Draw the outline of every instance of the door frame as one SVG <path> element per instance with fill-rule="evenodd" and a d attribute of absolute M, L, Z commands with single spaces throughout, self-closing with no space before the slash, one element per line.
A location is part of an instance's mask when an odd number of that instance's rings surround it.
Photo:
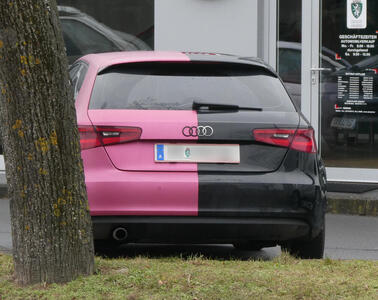
<path fill-rule="evenodd" d="M 318 141 L 320 141 L 321 136 L 320 115 L 321 111 L 320 90 L 320 86 L 319 82 L 321 69 L 319 70 L 321 42 L 322 35 L 321 26 L 321 22 L 322 0 L 302 0 L 302 20 L 307 20 L 302 22 L 302 84 L 301 88 L 302 100 L 302 111 L 305 116 L 311 123 L 314 128 L 316 135 Z M 378 169 L 354 168 L 326 167 L 328 182 L 344 182 L 367 183 L 378 183 Z M 321 152 L 320 142 L 317 143 Z"/>
<path fill-rule="evenodd" d="M 302 0 L 302 60 L 301 89 L 302 101 L 301 108 L 303 114 L 310 122 L 315 130 L 316 136 L 318 141 L 320 136 L 319 127 L 319 111 L 320 113 L 319 104 L 319 80 L 320 76 L 318 71 L 311 71 L 319 68 L 320 35 L 320 0 Z"/>

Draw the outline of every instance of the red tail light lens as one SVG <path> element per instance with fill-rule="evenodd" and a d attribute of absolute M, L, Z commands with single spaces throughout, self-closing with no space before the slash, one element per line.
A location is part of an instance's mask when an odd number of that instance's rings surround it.
<path fill-rule="evenodd" d="M 299 151 L 309 153 L 316 153 L 317 150 L 314 135 L 314 129 L 254 129 L 253 133 L 255 140 L 260 142 L 279 146 L 283 147 L 287 147 Z"/>
<path fill-rule="evenodd" d="M 102 145 L 95 130 L 93 126 L 79 126 L 80 143 L 81 147 L 82 150 L 87 149 L 94 148 Z"/>
<path fill-rule="evenodd" d="M 142 133 L 142 129 L 138 127 L 117 127 L 101 126 L 97 126 L 96 129 L 99 135 L 101 141 L 104 146 L 107 145 L 117 144 L 122 143 L 134 141 L 140 139 L 141 133 Z"/>
<path fill-rule="evenodd" d="M 122 127 L 102 126 L 98 126 L 94 127 L 90 126 L 79 126 L 80 141 L 82 150 L 102 146 L 100 145 L 106 146 L 116 144 L 129 142 L 140 139 L 142 129 L 138 127 Z"/>
<path fill-rule="evenodd" d="M 300 151 L 310 153 L 315 153 L 317 152 L 317 148 L 316 146 L 314 130 L 312 129 L 298 129 L 296 132 L 294 139 L 290 147 L 291 148 Z"/>

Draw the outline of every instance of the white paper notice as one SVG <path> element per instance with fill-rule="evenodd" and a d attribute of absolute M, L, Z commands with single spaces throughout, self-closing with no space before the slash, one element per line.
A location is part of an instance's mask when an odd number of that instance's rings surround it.
<path fill-rule="evenodd" d="M 347 28 L 350 29 L 365 29 L 367 26 L 367 0 L 347 0 Z"/>

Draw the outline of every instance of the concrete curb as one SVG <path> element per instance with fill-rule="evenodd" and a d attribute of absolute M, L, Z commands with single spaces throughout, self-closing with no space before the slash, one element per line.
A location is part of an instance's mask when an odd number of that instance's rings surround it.
<path fill-rule="evenodd" d="M 328 206 L 327 213 L 338 214 L 356 215 L 367 216 L 378 216 L 378 191 L 372 191 L 364 193 L 348 193 L 328 192 L 327 194 Z M 7 184 L 0 184 L 0 198 L 7 198 Z"/>
<path fill-rule="evenodd" d="M 359 215 L 364 216 L 378 216 L 378 191 L 370 191 L 372 192 L 360 193 L 359 194 L 353 193 L 343 193 L 329 192 L 327 193 L 328 205 L 328 213 L 339 214 Z"/>

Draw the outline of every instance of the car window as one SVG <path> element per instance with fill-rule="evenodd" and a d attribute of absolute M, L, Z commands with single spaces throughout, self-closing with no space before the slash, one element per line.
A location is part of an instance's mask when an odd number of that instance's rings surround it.
<path fill-rule="evenodd" d="M 67 56 L 82 56 L 86 54 L 93 53 L 98 53 L 116 51 L 120 49 L 110 40 L 95 29 L 90 27 L 83 23 L 79 21 L 70 19 L 61 19 L 61 25 L 66 46 Z"/>
<path fill-rule="evenodd" d="M 69 74 L 71 81 L 72 81 L 78 71 L 80 67 L 80 63 L 75 63 L 77 64 L 71 65 L 71 67 L 69 69 Z"/>
<path fill-rule="evenodd" d="M 97 76 L 90 103 L 90 109 L 134 109 L 179 110 L 191 110 L 193 101 L 220 104 L 233 104 L 245 107 L 257 107 L 272 111 L 295 111 L 294 107 L 280 80 L 268 71 L 262 68 L 244 64 L 206 63 L 137 63 L 118 66 L 109 69 Z"/>
<path fill-rule="evenodd" d="M 78 94 L 84 81 L 85 76 L 88 68 L 87 64 L 83 62 L 78 62 L 71 67 L 69 71 L 71 81 L 72 89 L 73 87 L 74 99 L 76 100 Z"/>
<path fill-rule="evenodd" d="M 84 79 L 88 69 L 88 66 L 84 63 L 82 63 L 82 67 L 79 70 L 77 76 L 78 77 L 77 84 L 77 91 L 78 93 L 81 89 L 82 85 L 84 81 Z"/>
<path fill-rule="evenodd" d="M 296 83 L 301 84 L 301 51 L 297 50 L 287 49 L 279 49 L 279 74 L 284 82 Z"/>

